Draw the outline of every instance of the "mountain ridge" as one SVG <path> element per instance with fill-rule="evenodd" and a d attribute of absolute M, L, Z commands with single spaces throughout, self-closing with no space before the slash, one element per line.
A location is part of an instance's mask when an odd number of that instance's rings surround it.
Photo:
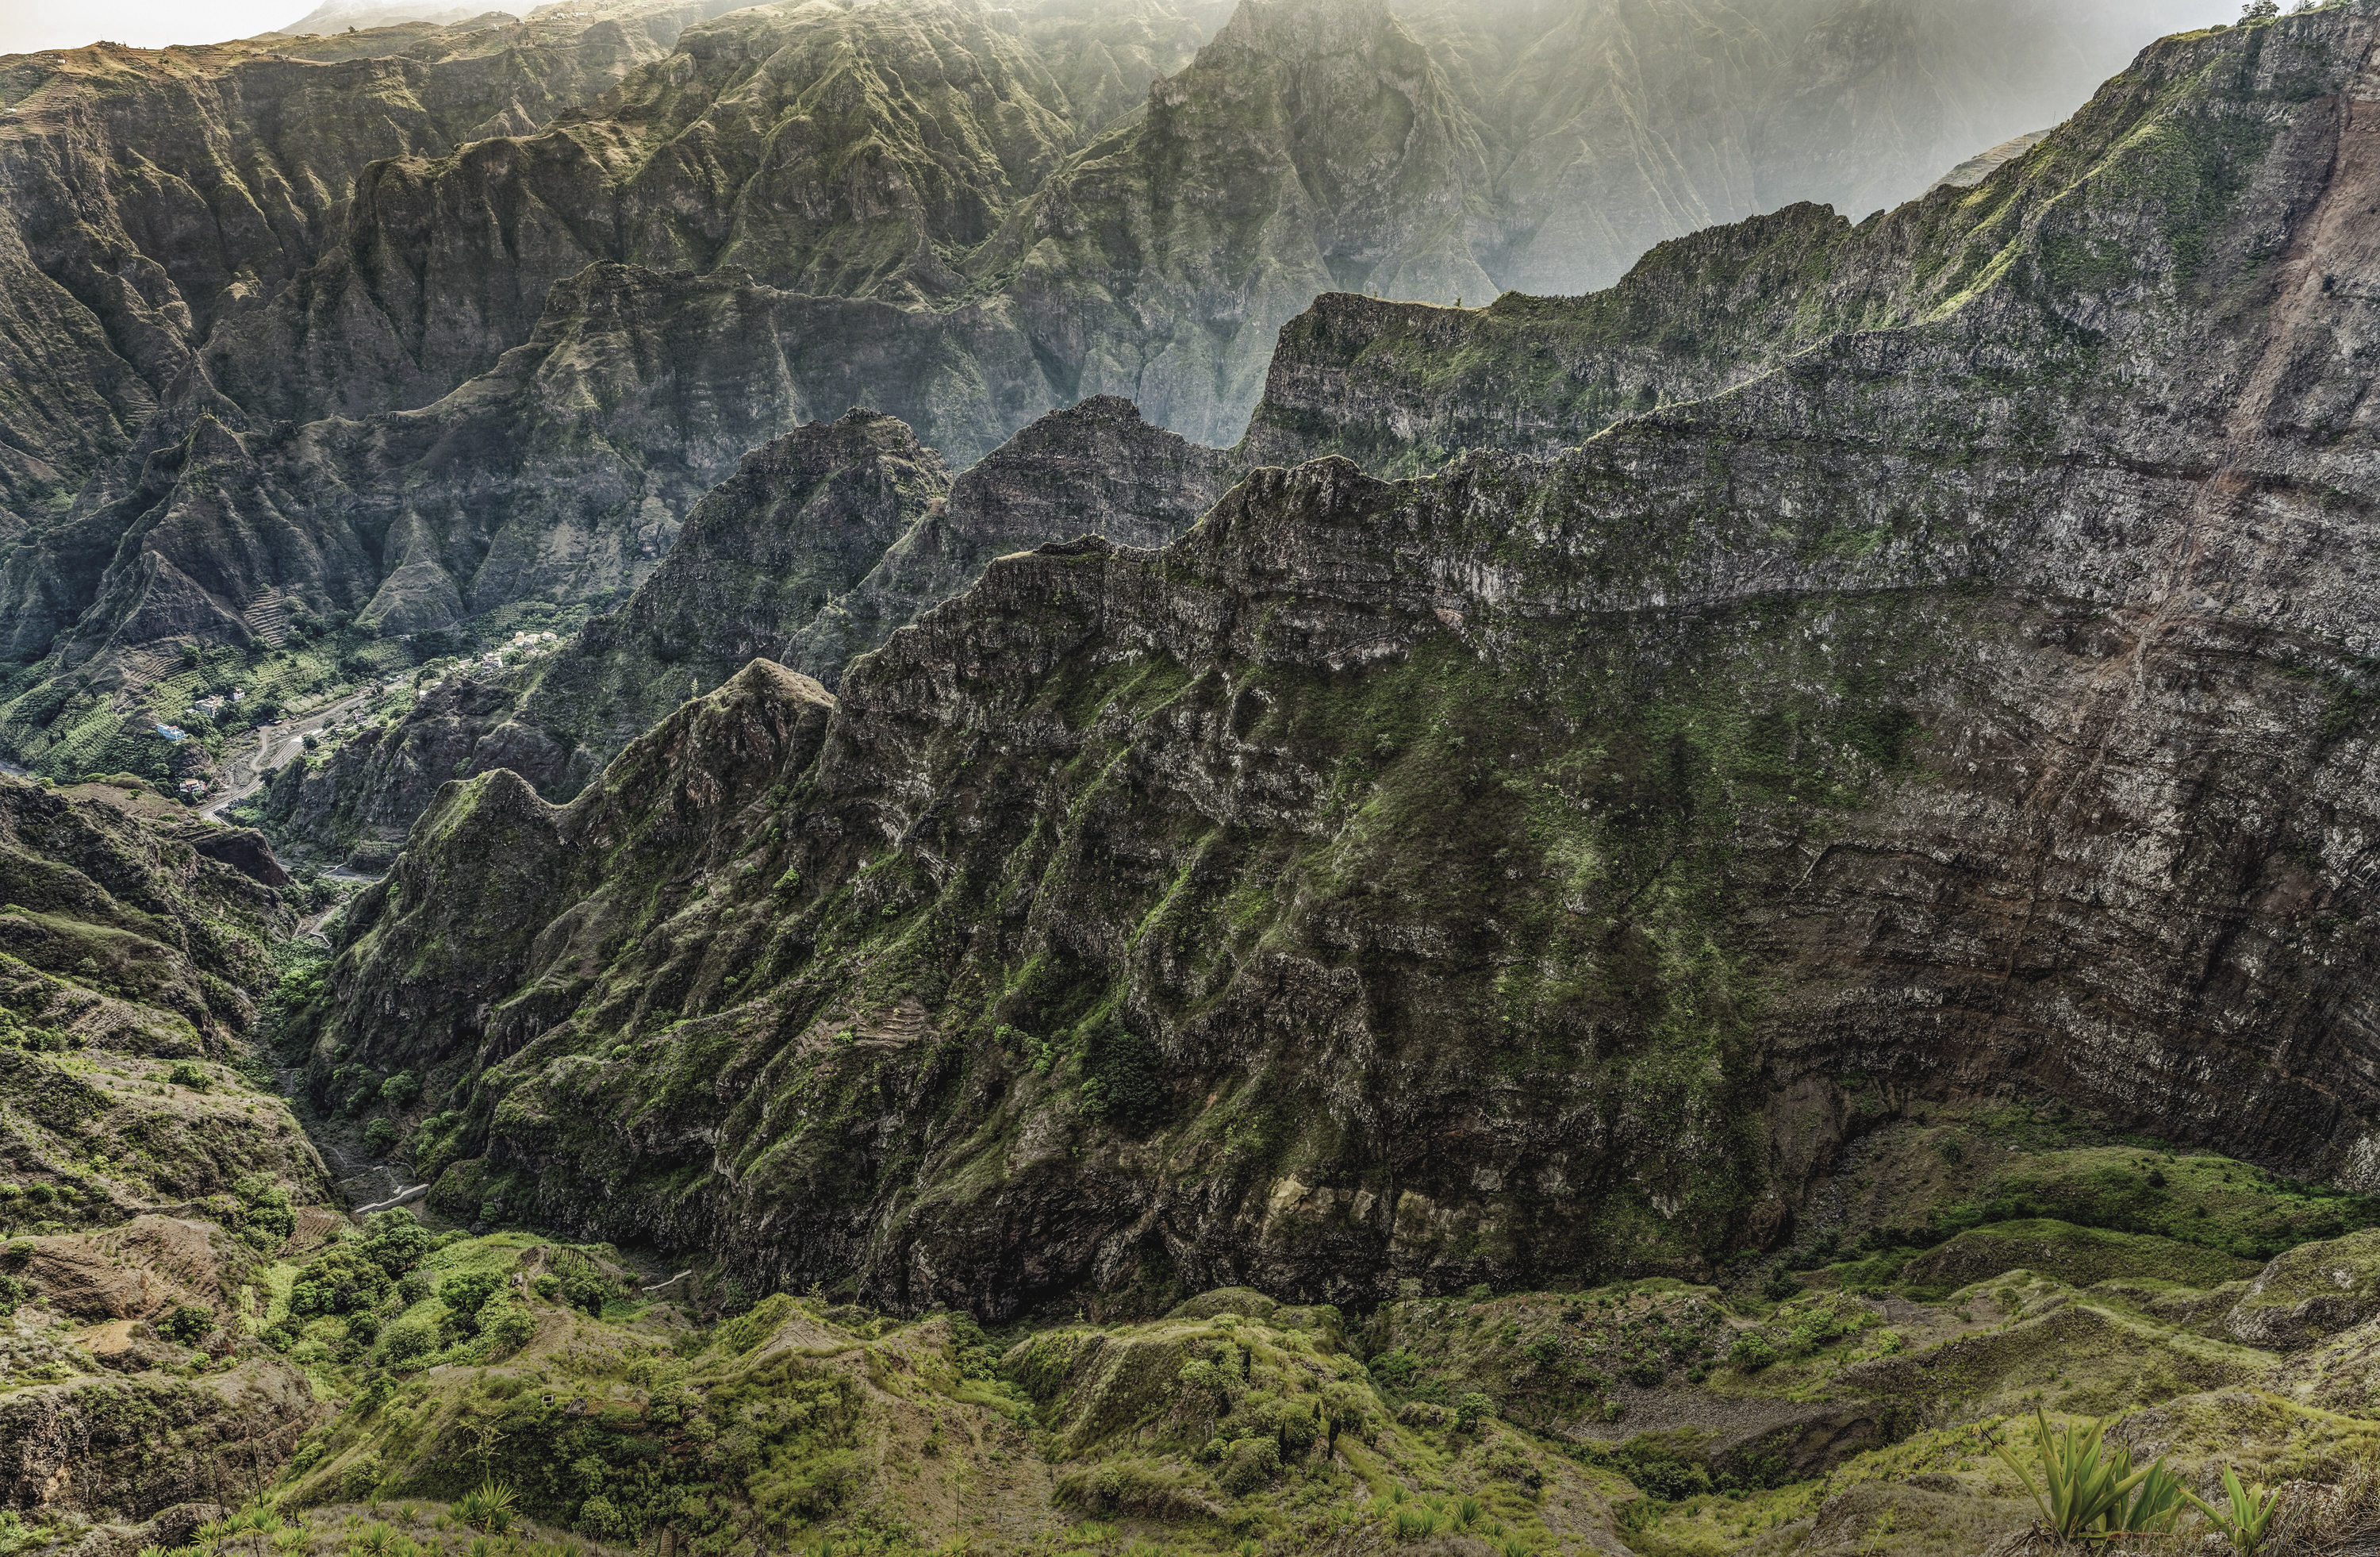
<path fill-rule="evenodd" d="M 362 120 L 265 254 L 232 222 L 218 257 L 145 256 L 200 191 L 305 183 L 298 170 L 225 171 L 222 155 L 118 217 L 140 294 L 97 268 L 61 295 L 55 275 L 83 261 L 27 250 L 21 335 L 38 339 L 54 379 L 98 385 L 98 395 L 0 412 L 44 454 L 18 476 L 0 584 L 14 656 L 0 726 L 19 759 L 61 772 L 140 762 L 138 733 L 165 716 L 156 663 L 251 642 L 230 626 L 267 590 L 347 635 L 340 652 L 393 671 L 416 635 L 495 631 L 522 607 L 572 617 L 635 588 L 696 500 L 750 446 L 853 403 L 896 414 L 963 466 L 1051 408 L 1112 393 L 1196 443 L 1232 444 L 1261 391 L 1279 330 L 1326 288 L 1368 286 L 1476 301 L 1515 278 L 1578 286 L 1618 273 L 1637 236 L 1556 242 L 1532 213 L 1602 210 L 1562 179 L 1603 177 L 1569 156 L 1592 92 L 1651 90 L 1592 47 L 1588 22 L 1544 32 L 1524 7 L 1475 26 L 1355 0 L 1255 7 L 1209 43 L 1221 8 L 1154 1 L 1087 18 L 1058 5 L 994 16 L 927 0 L 847 11 L 763 6 L 722 17 L 700 6 L 540 12 L 525 22 L 276 41 L 154 60 L 129 53 L 72 90 L 138 77 L 161 105 L 176 70 L 330 91 L 339 70 L 455 81 L 446 118 Z M 1803 0 L 1776 0 L 1795 48 L 1850 51 L 1849 103 L 1894 103 L 1909 72 L 1995 93 L 1963 61 L 1971 20 L 1912 10 L 1886 45 L 1804 26 Z M 159 493 L 141 468 L 214 470 L 188 444 L 206 417 L 252 449 L 299 447 L 328 479 L 266 455 L 227 492 Z M 68 91 L 55 56 L 25 56 L 1 92 L 37 185 L 59 153 L 22 136 L 32 105 Z M 222 508 L 239 519 L 204 564 L 161 542 L 146 514 Z M 1694 69 L 1689 11 L 1665 3 L 1628 21 L 1640 55 Z M 455 513 L 440 467 L 469 484 L 475 461 L 506 492 L 494 517 Z M 1708 210 L 1664 207 L 1627 232 L 1649 238 L 1752 197 L 1740 167 Z M 206 608 L 164 601 L 144 618 L 142 579 L 225 578 Z M 2100 33 L 2055 19 L 2010 35 L 2067 61 Z M 1747 98 L 1776 97 L 1784 45 L 1764 37 Z M 286 550 L 250 532 L 284 523 L 313 539 Z M 1577 255 L 1567 279 L 1513 245 Z M 1907 151 L 1912 190 L 1949 159 Z M 813 349 L 830 332 L 862 344 L 852 353 Z M 374 99 L 348 83 L 342 111 Z"/>
<path fill-rule="evenodd" d="M 2133 1128 L 2365 1186 L 2380 1105 L 2338 1092 L 2370 947 L 2354 914 L 2363 731 L 2355 658 L 2373 628 L 2353 584 L 2361 432 L 2310 437 L 2352 398 L 2356 299 L 2320 281 L 2351 255 L 2361 175 L 2339 158 L 2375 23 L 2362 5 L 2157 46 L 2044 145 L 1985 180 L 1858 225 L 1815 228 L 1844 322 L 1767 371 L 1613 423 L 1550 461 L 1475 449 L 1429 477 L 1385 482 L 1341 456 L 1250 472 L 1184 537 L 1154 553 L 1086 540 L 1007 558 L 849 669 L 839 696 L 763 664 L 679 710 L 561 810 L 506 773 L 443 790 L 385 884 L 358 903 L 321 1031 L 346 1055 L 424 1068 L 476 1122 L 432 1196 L 596 1235 L 634 1222 L 777 1285 L 838 1279 L 896 1311 L 961 1305 L 993 1319 L 1088 1290 L 1112 1304 L 1239 1283 L 1315 1301 L 1375 1301 L 1408 1278 L 1439 1289 L 1654 1273 L 1706 1280 L 1736 1247 L 1771 1247 L 1864 1113 L 2037 1089 Z M 2239 799 L 2166 811 L 2221 772 Z M 468 941 L 468 977 L 421 971 Z M 480 860 L 512 860 L 502 889 L 477 886 Z"/>

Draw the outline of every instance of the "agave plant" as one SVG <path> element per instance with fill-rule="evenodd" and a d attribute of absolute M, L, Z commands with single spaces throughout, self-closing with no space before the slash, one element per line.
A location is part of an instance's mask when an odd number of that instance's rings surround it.
<path fill-rule="evenodd" d="M 367 1557 L 390 1557 L 397 1538 L 394 1528 L 384 1522 L 375 1522 L 369 1525 L 355 1538 L 354 1549 Z"/>
<path fill-rule="evenodd" d="M 2187 1492 L 2183 1494 L 2215 1524 L 2237 1552 L 2246 1557 L 2263 1548 L 2280 1498 L 2279 1489 L 2243 1488 L 2234 1469 L 2227 1466 L 2223 1476 L 2228 1505 L 2220 1509 Z"/>
<path fill-rule="evenodd" d="M 516 1495 L 510 1487 L 489 1481 L 464 1495 L 454 1506 L 455 1516 L 463 1524 L 488 1535 L 503 1535 L 513 1522 Z"/>
<path fill-rule="evenodd" d="M 2041 1511 L 2046 1525 L 2067 1541 L 2105 1540 L 2119 1537 L 2171 1530 L 2189 1496 L 2179 1478 L 2159 1460 L 2140 1470 L 2132 1469 L 2129 1450 L 2104 1442 L 2107 1421 L 2099 1419 L 2052 1429 L 2039 1408 L 2035 1408 L 2034 1432 L 2041 1485 L 2037 1485 L 2004 1441 L 1992 1439 L 1991 1449 L 2013 1471 Z"/>

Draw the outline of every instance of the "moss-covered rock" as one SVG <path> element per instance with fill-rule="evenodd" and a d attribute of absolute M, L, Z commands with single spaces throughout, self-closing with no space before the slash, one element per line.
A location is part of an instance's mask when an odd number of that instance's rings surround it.
<path fill-rule="evenodd" d="M 2295 1349 L 2355 1327 L 2380 1311 L 2380 1232 L 2362 1232 L 2337 1239 L 2305 1245 L 2278 1256 L 2257 1274 L 2226 1318 L 2231 1334 L 2247 1344 L 2280 1350 Z"/>
<path fill-rule="evenodd" d="M 1900 1271 L 1900 1281 L 1913 1291 L 1941 1295 L 2008 1271 L 2025 1270 L 2073 1286 L 2086 1286 L 2117 1276 L 2147 1278 L 2203 1289 L 2253 1274 L 2255 1264 L 2213 1250 L 2164 1238 L 2076 1226 L 2046 1218 L 1998 1223 L 1971 1230 L 1909 1261 Z"/>

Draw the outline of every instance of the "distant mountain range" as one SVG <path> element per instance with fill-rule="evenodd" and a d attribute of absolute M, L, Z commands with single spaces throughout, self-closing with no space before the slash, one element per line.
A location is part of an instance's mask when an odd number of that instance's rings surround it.
<path fill-rule="evenodd" d="M 376 30 L 407 24 L 452 25 L 488 16 L 501 16 L 510 20 L 525 15 L 533 7 L 523 6 L 480 6 L 440 4 L 437 0 L 328 0 L 295 22 L 275 30 L 284 36 L 298 37 Z"/>
<path fill-rule="evenodd" d="M 1803 198 L 1858 213 L 1918 192 L 1966 155 L 2058 118 L 2147 35 L 2148 7 L 1925 0 L 1591 0 L 1395 6 L 1379 0 L 1044 0 L 1001 11 L 947 0 L 727 8 L 722 0 L 605 0 L 601 4 L 157 53 L 101 47 L 0 59 L 0 323 L 16 368 L 0 386 L 0 746 L 45 770 L 117 763 L 181 647 L 261 645 L 253 618 L 267 600 L 354 645 L 490 623 L 524 603 L 581 611 L 614 601 L 652 571 L 693 504 L 753 446 L 856 405 L 894 415 L 962 469 L 1042 413 L 1098 395 L 1129 398 L 1150 421 L 1209 446 L 1240 439 L 1283 325 L 1327 290 L 1475 306 L 1505 290 L 1570 295 L 1609 284 L 1657 240 Z"/>

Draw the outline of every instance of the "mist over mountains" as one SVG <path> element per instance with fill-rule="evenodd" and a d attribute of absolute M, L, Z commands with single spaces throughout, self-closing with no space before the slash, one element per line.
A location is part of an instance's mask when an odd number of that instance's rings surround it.
<path fill-rule="evenodd" d="M 2152 41 L 2159 6 L 1914 0 L 577 1 L 452 19 L 325 6 L 288 32 L 170 50 L 101 45 L 0 57 L 0 1557 L 2010 1557 L 2095 1544 L 2341 1557 L 2380 1536 L 2380 2 L 2277 5 Z M 2080 1512 L 2015 1483 L 2101 1454 L 2130 1492 Z"/>
<path fill-rule="evenodd" d="M 528 601 L 581 610 L 616 598 L 655 566 L 692 503 L 756 444 L 856 404 L 895 414 L 962 468 L 1046 410 L 1105 394 L 1203 444 L 1238 441 L 1282 324 L 1328 289 L 1474 305 L 1507 289 L 1572 294 L 1609 283 L 1657 240 L 1802 198 L 1863 212 L 1917 192 L 1968 153 L 2058 118 L 2136 47 L 2147 9 L 1791 0 L 1746 8 L 1669 3 L 1392 7 L 1374 0 L 1157 0 L 992 9 L 939 0 L 852 6 L 615 3 L 164 53 L 84 49 L 0 63 L 7 201 L 6 328 L 23 367 L 0 395 L 0 615 L 11 656 L 0 730 L 21 758 L 71 768 L 96 756 L 165 669 L 152 644 L 254 642 L 244 619 L 268 599 L 383 637 L 447 629 Z"/>

